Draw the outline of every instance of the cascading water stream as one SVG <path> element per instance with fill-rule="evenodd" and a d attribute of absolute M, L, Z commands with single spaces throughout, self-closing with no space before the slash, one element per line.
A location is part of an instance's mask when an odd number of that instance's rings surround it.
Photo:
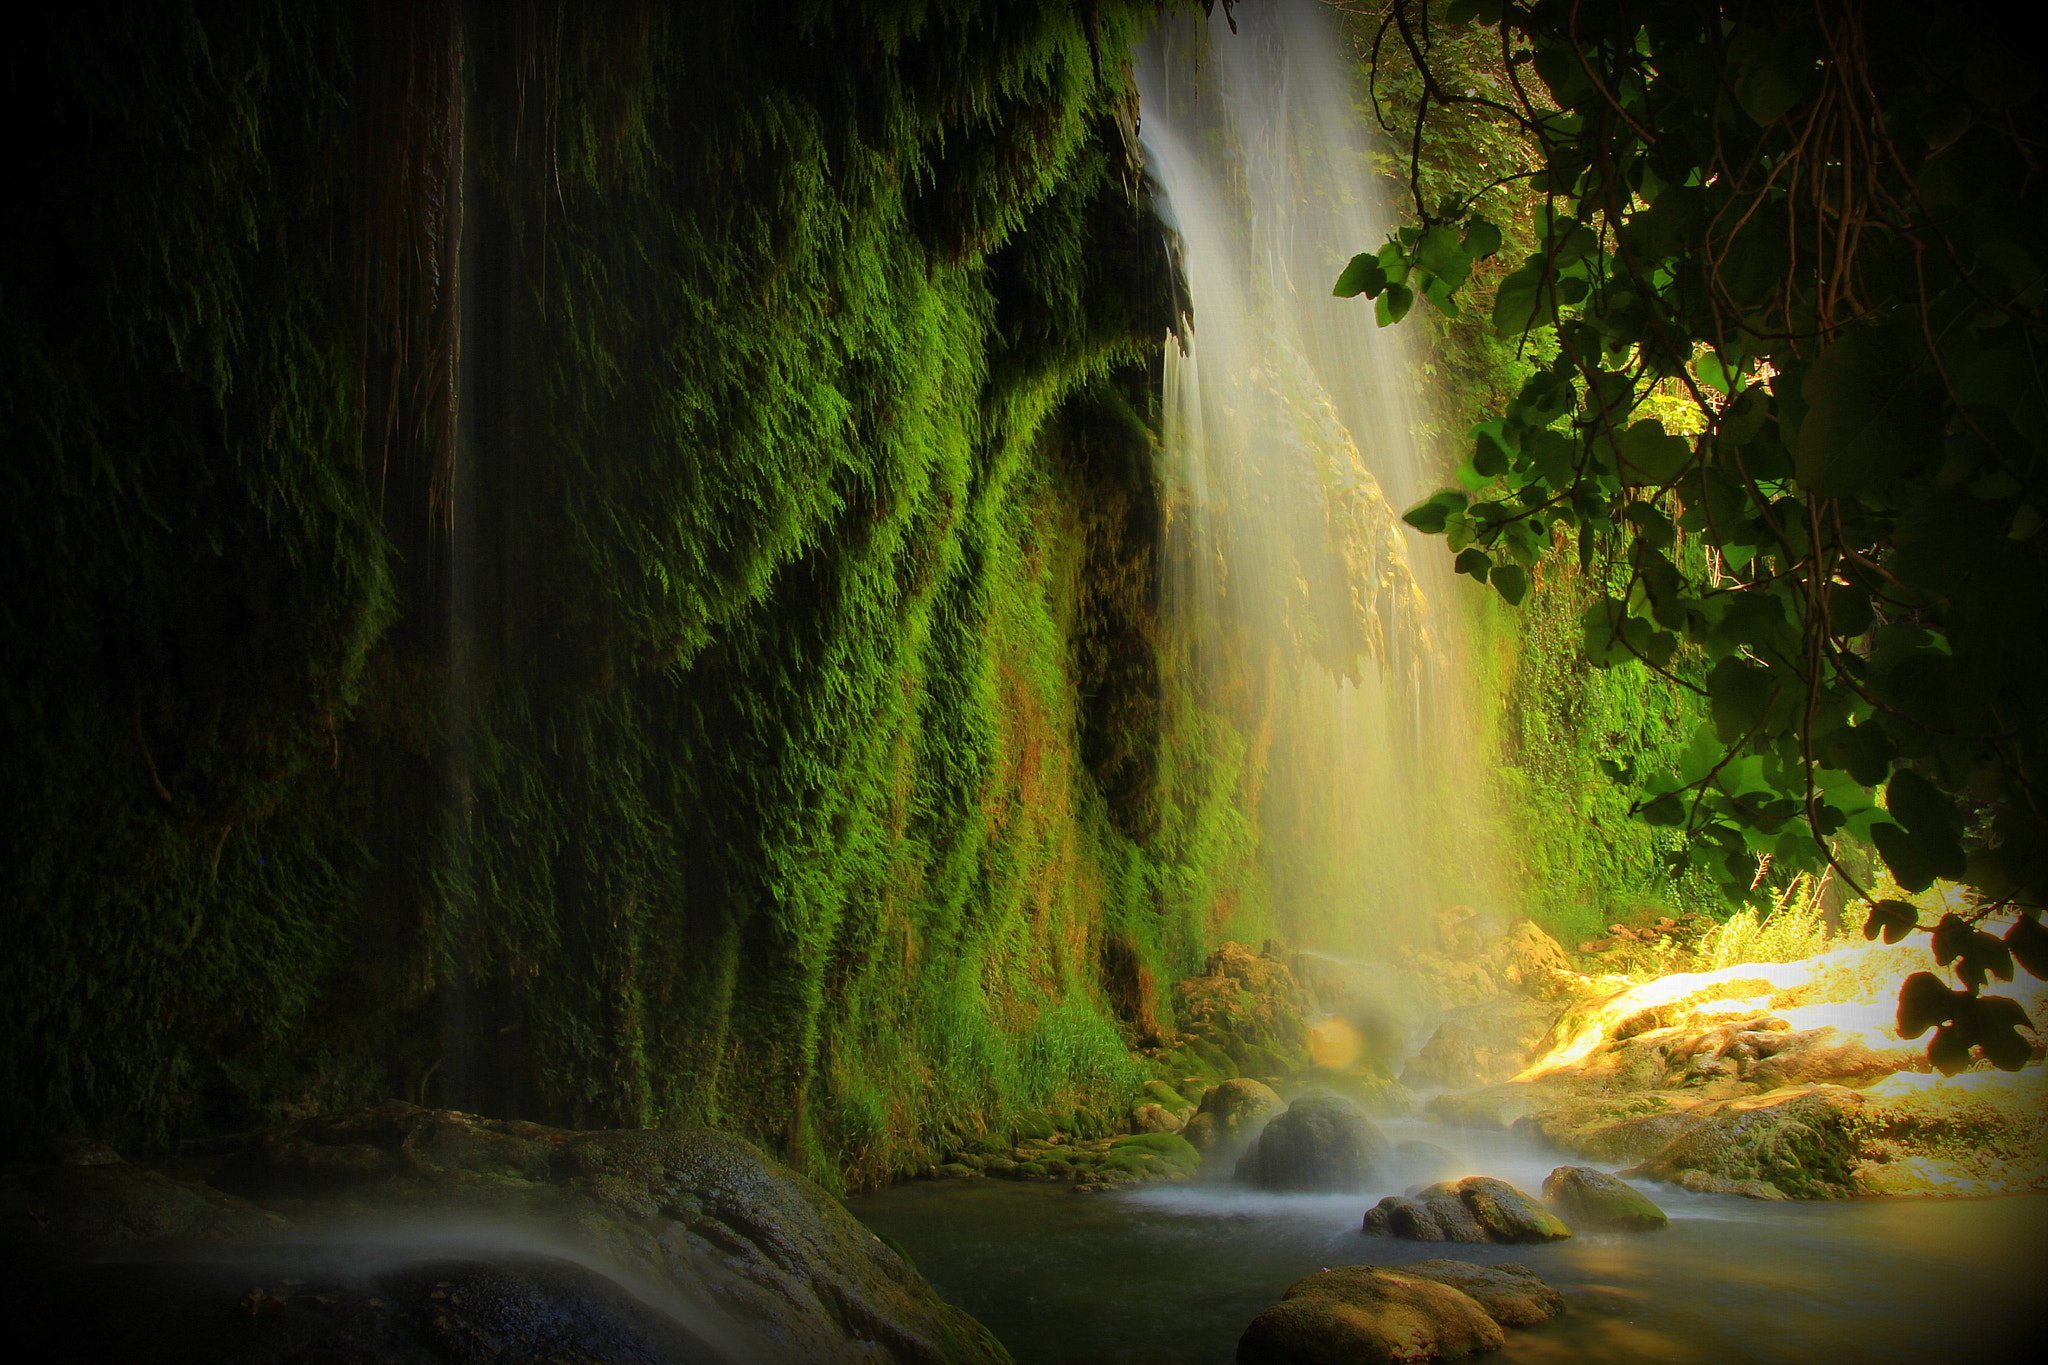
<path fill-rule="evenodd" d="M 1400 524 L 1398 512 L 1433 484 L 1433 460 L 1418 439 L 1420 374 L 1399 330 L 1374 327 L 1369 304 L 1332 297 L 1329 287 L 1353 253 L 1378 247 L 1391 228 L 1343 41 L 1320 4 L 1293 0 L 1239 11 L 1236 32 L 1194 22 L 1164 25 L 1140 57 L 1141 133 L 1151 176 L 1178 235 L 1193 317 L 1165 347 L 1164 433 L 1175 605 L 1200 644 L 1204 685 L 1259 738 L 1265 768 L 1258 806 L 1281 925 L 1297 943 L 1357 955 L 1420 936 L 1431 915 L 1461 901 L 1486 910 L 1500 903 L 1465 620 L 1472 612 L 1440 551 Z"/>

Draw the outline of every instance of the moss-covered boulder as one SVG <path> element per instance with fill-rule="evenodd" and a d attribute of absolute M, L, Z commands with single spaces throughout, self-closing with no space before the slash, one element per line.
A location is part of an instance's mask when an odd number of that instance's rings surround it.
<path fill-rule="evenodd" d="M 1192 1176 L 1200 1166 L 1201 1155 L 1180 1135 L 1169 1133 L 1132 1134 L 1115 1140 L 1097 1164 L 1097 1169 L 1106 1172 L 1118 1172 L 1135 1179 L 1184 1179 Z"/>
<path fill-rule="evenodd" d="M 1359 1106 L 1341 1096 L 1303 1096 L 1281 1114 L 1271 1119 L 1235 1167 L 1236 1179 L 1262 1189 L 1341 1192 L 1368 1189 L 1390 1168 L 1391 1146 Z"/>
<path fill-rule="evenodd" d="M 1417 1240 L 1463 1242 L 1538 1243 L 1571 1238 L 1572 1231 L 1538 1201 L 1505 1182 L 1486 1176 L 1472 1176 L 1453 1182 L 1442 1182 L 1422 1189 L 1412 1197 L 1388 1196 L 1364 1214 L 1362 1232 Z"/>
<path fill-rule="evenodd" d="M 1287 1289 L 1283 1301 L 1254 1318 L 1239 1340 L 1235 1359 L 1242 1365 L 1364 1365 L 1449 1360 L 1502 1347 L 1506 1338 L 1499 1324 L 1470 1296 L 1435 1279 L 1369 1266 L 1339 1266 L 1305 1277 Z"/>
<path fill-rule="evenodd" d="M 1865 1100 L 1858 1092 L 1833 1085 L 1786 1089 L 1705 1104 L 1690 1112 L 1696 1123 L 1638 1165 L 1622 1173 L 1628 1177 L 1671 1182 L 1697 1192 L 1742 1194 L 1750 1197 L 1829 1198 L 1859 1193 L 1856 1117 Z"/>
<path fill-rule="evenodd" d="M 1185 1033 L 1210 1044 L 1237 1063 L 1240 1074 L 1282 1075 L 1308 1065 L 1305 995 L 1284 962 L 1234 942 L 1226 942 L 1210 955 L 1203 974 L 1177 982 L 1173 988 L 1177 1020 Z"/>
<path fill-rule="evenodd" d="M 1465 1261 L 1440 1258 L 1403 1265 L 1399 1273 L 1428 1279 L 1455 1289 L 1472 1298 L 1502 1327 L 1534 1326 L 1564 1312 L 1563 1297 L 1525 1265 L 1508 1261 L 1493 1265 L 1480 1265 Z"/>
<path fill-rule="evenodd" d="M 1226 1081 L 1206 1091 L 1197 1110 L 1182 1130 L 1182 1136 L 1201 1153 L 1219 1160 L 1233 1160 L 1271 1118 L 1288 1107 L 1277 1092 L 1262 1082 L 1242 1077 Z"/>
<path fill-rule="evenodd" d="M 1649 1231 L 1664 1228 L 1669 1222 L 1668 1216 L 1644 1194 L 1613 1175 L 1582 1166 L 1561 1166 L 1547 1176 L 1541 1189 L 1544 1199 L 1574 1229 L 1590 1231 Z"/>

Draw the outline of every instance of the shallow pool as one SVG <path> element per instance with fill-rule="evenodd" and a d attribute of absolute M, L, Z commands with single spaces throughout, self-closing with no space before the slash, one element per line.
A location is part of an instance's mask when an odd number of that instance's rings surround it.
<path fill-rule="evenodd" d="M 1670 1228 L 1647 1235 L 1587 1235 L 1552 1245 L 1507 1247 L 1411 1243 L 1361 1235 L 1359 1220 L 1378 1195 L 1276 1196 L 1205 1182 L 1133 1187 L 1102 1195 L 1073 1195 L 1063 1186 L 977 1180 L 911 1183 L 849 1202 L 856 1215 L 904 1249 L 945 1295 L 989 1325 L 1024 1365 L 1222 1365 L 1246 1324 L 1300 1276 L 1339 1264 L 1397 1265 L 1438 1256 L 1527 1264 L 1564 1294 L 1568 1312 L 1540 1328 L 1509 1330 L 1507 1348 L 1488 1360 L 1519 1362 L 1973 1362 L 1978 1365 L 2048 1359 L 2048 1194 L 1984 1199 L 1769 1203 L 1641 1185 L 1673 1217 Z M 1480 1168 L 1534 1192 L 1555 1159 L 1497 1142 L 1467 1149 Z"/>

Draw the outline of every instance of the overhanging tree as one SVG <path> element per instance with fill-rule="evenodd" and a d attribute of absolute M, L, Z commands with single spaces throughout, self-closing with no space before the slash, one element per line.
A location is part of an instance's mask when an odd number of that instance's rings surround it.
<path fill-rule="evenodd" d="M 1390 0 L 1379 42 L 1401 44 L 1424 76 L 1409 148 L 1413 167 L 1434 110 L 1481 104 L 1527 131 L 1540 246 L 1499 283 L 1490 318 L 1501 337 L 1555 336 L 1555 353 L 1497 417 L 1480 425 L 1458 482 L 1407 512 L 1411 525 L 1445 537 L 1458 565 L 1518 605 L 1542 556 L 1574 550 L 1596 594 L 1584 622 L 1587 655 L 1601 665 L 1635 658 L 1706 694 L 1711 717 L 1672 769 L 1609 772 L 1637 789 L 1637 815 L 1688 834 L 1681 855 L 1737 889 L 1753 885 L 1763 859 L 1781 871 L 1832 869 L 1868 901 L 1867 938 L 1930 930 L 1938 962 L 1957 964 L 1960 992 L 1921 972 L 1900 993 L 1899 1027 L 1950 1074 L 1980 1055 L 2015 1070 L 2031 1055 L 2018 1002 L 1982 992 L 1989 977 L 2048 976 L 2048 774 L 2047 388 L 2042 266 L 2048 259 L 2047 131 L 2038 66 L 1985 12 L 1875 0 L 1792 5 L 1691 0 L 1645 6 L 1622 0 Z M 1400 320 L 1418 298 L 1455 313 L 1474 265 L 1502 244 L 1480 201 L 1421 202 L 1417 221 L 1345 269 L 1335 292 L 1373 298 L 1382 326 Z M 1431 67 L 1446 25 L 1494 29 L 1511 99 L 1456 88 Z M 1974 889 L 1974 908 L 1924 927 L 1909 902 L 1877 897 L 1849 850 L 1869 846 L 1909 894 L 1945 877 Z M 2019 913 L 2001 937 L 1981 927 L 1998 911 Z"/>

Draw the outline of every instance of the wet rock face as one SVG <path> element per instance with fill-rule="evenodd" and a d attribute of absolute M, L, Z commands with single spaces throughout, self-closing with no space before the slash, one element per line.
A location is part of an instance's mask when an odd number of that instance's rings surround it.
<path fill-rule="evenodd" d="M 942 1301 L 918 1273 L 824 1191 L 739 1139 L 705 1129 L 572 1132 L 391 1103 L 257 1135 L 221 1164 L 214 1177 L 236 1193 L 125 1166 L 12 1168 L 1 1177 L 0 1249 L 49 1283 L 45 1294 L 19 1274 L 5 1285 L 12 1331 L 40 1333 L 59 1359 L 284 1360 L 284 1355 L 181 1354 L 176 1340 L 139 1338 L 135 1351 L 56 1350 L 96 1326 L 62 1305 L 153 1294 L 168 1322 L 182 1312 L 302 1324 L 301 1361 L 340 1359 L 394 1361 L 496 1359 L 721 1359 L 720 1332 L 744 1344 L 739 1358 L 827 1362 L 1007 1362 L 1007 1353 L 977 1322 Z M 257 1233 L 312 1242 L 353 1224 L 378 1244 L 379 1269 L 321 1279 L 317 1268 L 280 1283 L 275 1252 L 237 1252 L 235 1239 Z M 664 1318 L 714 1353 L 691 1355 L 630 1313 L 579 1319 L 574 1304 L 609 1302 L 630 1282 L 701 1301 L 716 1331 Z M 489 1225 L 468 1242 L 422 1251 L 388 1229 L 396 1218 L 417 1229 Z M 194 1262 L 174 1259 L 172 1242 L 211 1244 L 204 1258 L 242 1284 L 192 1279 Z M 398 1291 L 440 1262 L 471 1267 L 443 1274 L 419 1296 Z M 128 1262 L 85 1266 L 80 1257 L 132 1249 Z M 554 1341 L 545 1354 L 511 1354 L 515 1343 Z M 499 1343 L 466 1355 L 455 1343 L 472 1339 Z M 466 1317 L 448 1295 L 459 1291 L 474 1311 Z M 205 1294 L 181 1309 L 180 1293 Z"/>
<path fill-rule="evenodd" d="M 1542 1190 L 1544 1198 L 1572 1228 L 1590 1231 L 1648 1231 L 1666 1227 L 1669 1217 L 1646 1196 L 1613 1175 L 1587 1167 L 1565 1166 L 1556 1168 L 1545 1180 Z"/>
<path fill-rule="evenodd" d="M 559 1258 L 503 1252 L 486 1260 L 440 1259 L 366 1272 L 308 1260 L 305 1249 L 282 1244 L 239 1258 L 157 1260 L 73 1267 L 31 1276 L 39 1302 L 14 1320 L 16 1350 L 37 1361 L 202 1361 L 230 1365 L 465 1365 L 472 1361 L 508 1365 L 574 1360 L 592 1365 L 745 1365 L 753 1356 L 743 1343 L 711 1339 L 588 1267 Z M 123 1311 L 104 1311 L 111 1300 Z"/>
<path fill-rule="evenodd" d="M 1422 1189 L 1414 1197 L 1388 1196 L 1366 1212 L 1361 1231 L 1411 1240 L 1475 1243 L 1536 1243 L 1567 1239 L 1573 1234 L 1555 1215 L 1522 1191 L 1492 1177 L 1474 1176 L 1453 1182 L 1444 1182 Z"/>
<path fill-rule="evenodd" d="M 1263 1189 L 1338 1192 L 1368 1188 L 1389 1165 L 1393 1150 L 1361 1108 L 1349 1100 L 1334 1096 L 1304 1096 L 1270 1122 L 1236 1166 L 1236 1179 Z"/>

